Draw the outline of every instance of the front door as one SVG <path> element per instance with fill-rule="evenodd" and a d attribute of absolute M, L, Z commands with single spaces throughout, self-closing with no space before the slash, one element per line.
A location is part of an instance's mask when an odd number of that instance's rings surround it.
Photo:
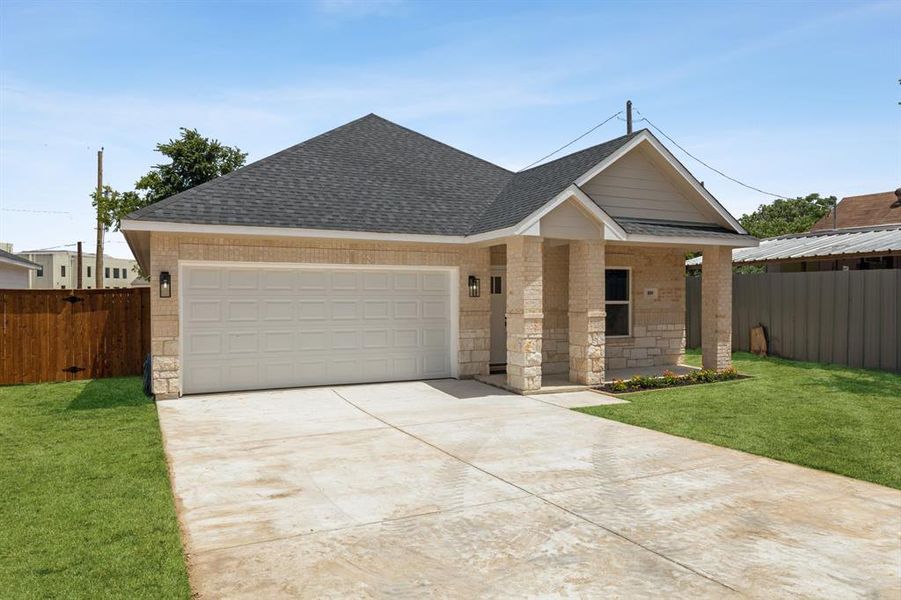
<path fill-rule="evenodd" d="M 506 351 L 506 281 L 505 267 L 492 268 L 490 280 L 490 327 L 491 331 L 490 364 L 492 372 L 501 372 L 505 369 L 507 360 Z"/>

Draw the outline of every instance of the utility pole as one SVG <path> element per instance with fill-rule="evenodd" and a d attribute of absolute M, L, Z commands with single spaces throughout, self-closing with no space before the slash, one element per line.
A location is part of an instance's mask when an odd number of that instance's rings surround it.
<path fill-rule="evenodd" d="M 627 134 L 630 135 L 633 133 L 632 104 L 631 99 L 626 102 L 626 114 Z"/>
<path fill-rule="evenodd" d="M 95 285 L 96 289 L 104 289 L 103 266 L 104 236 L 104 226 L 101 217 L 101 200 L 103 192 L 103 147 L 97 153 L 97 214 L 96 237 L 96 247 L 95 270 L 96 281 Z"/>
<path fill-rule="evenodd" d="M 83 289 L 83 263 L 82 242 L 78 240 L 77 244 L 76 279 L 76 289 Z"/>

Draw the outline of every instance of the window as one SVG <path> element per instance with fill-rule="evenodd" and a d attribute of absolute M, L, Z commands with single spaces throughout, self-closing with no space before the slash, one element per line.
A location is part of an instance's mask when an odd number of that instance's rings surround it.
<path fill-rule="evenodd" d="M 61 288 L 59 289 L 66 289 L 66 286 L 65 285 L 61 285 Z"/>
<path fill-rule="evenodd" d="M 36 277 L 43 277 L 43 266 L 39 266 L 36 273 Z"/>
<path fill-rule="evenodd" d="M 491 276 L 490 281 L 490 294 L 502 294 L 502 276 Z"/>
<path fill-rule="evenodd" d="M 612 268 L 605 271 L 605 285 L 606 335 L 612 337 L 624 337 L 631 335 L 631 292 L 630 269 Z"/>
<path fill-rule="evenodd" d="M 113 278 L 118 279 L 119 277 L 119 270 L 118 268 L 114 268 L 113 271 Z"/>
<path fill-rule="evenodd" d="M 87 266 L 86 271 L 86 273 L 87 277 L 91 277 L 92 269 L 91 271 L 91 266 Z"/>
<path fill-rule="evenodd" d="M 110 268 L 108 267 L 106 267 L 104 271 L 104 277 L 106 278 L 110 278 Z"/>
<path fill-rule="evenodd" d="M 60 275 L 63 277 L 67 276 L 66 275 L 66 267 L 65 265 L 61 265 L 60 270 Z"/>

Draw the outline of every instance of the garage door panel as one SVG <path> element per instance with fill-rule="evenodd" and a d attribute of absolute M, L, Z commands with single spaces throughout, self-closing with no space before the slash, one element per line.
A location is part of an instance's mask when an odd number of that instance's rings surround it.
<path fill-rule="evenodd" d="M 370 292 L 374 292 L 387 291 L 391 289 L 392 276 L 388 273 L 382 272 L 369 272 L 363 274 L 363 286 L 365 291 Z"/>
<path fill-rule="evenodd" d="M 215 299 L 191 299 L 186 302 L 185 311 L 185 319 L 190 322 L 196 323 L 209 322 L 217 322 L 221 321 L 222 311 L 222 304 L 221 300 Z"/>
<path fill-rule="evenodd" d="M 328 313 L 327 301 L 323 298 L 318 299 L 298 300 L 299 319 L 304 320 L 315 320 L 322 321 L 326 320 Z"/>
<path fill-rule="evenodd" d="M 283 353 L 292 354 L 296 351 L 295 344 L 296 333 L 290 331 L 264 331 L 262 334 L 262 345 L 261 350 L 266 353 Z"/>
<path fill-rule="evenodd" d="M 282 300 L 268 299 L 261 300 L 262 310 L 262 321 L 273 322 L 283 321 L 289 322 L 295 319 L 294 303 L 291 299 L 287 298 Z"/>
<path fill-rule="evenodd" d="M 234 269 L 226 272 L 226 286 L 229 291 L 259 290 L 259 271 L 248 269 Z"/>
<path fill-rule="evenodd" d="M 298 346 L 299 350 L 323 351 L 329 347 L 329 336 L 327 331 L 323 330 L 303 330 L 297 333 L 298 341 Z"/>
<path fill-rule="evenodd" d="M 359 301 L 352 299 L 334 299 L 329 303 L 331 311 L 331 318 L 334 320 L 357 320 L 359 317 Z"/>
<path fill-rule="evenodd" d="M 364 349 L 388 349 L 390 346 L 389 341 L 390 337 L 390 333 L 388 329 L 372 329 L 363 331 L 363 343 L 362 345 Z"/>
<path fill-rule="evenodd" d="M 396 301 L 393 303 L 394 309 L 394 319 L 419 319 L 419 301 L 405 299 Z"/>
<path fill-rule="evenodd" d="M 256 322 L 259 318 L 259 311 L 260 301 L 256 299 L 246 299 L 242 300 L 227 300 L 226 317 L 229 322 Z"/>
<path fill-rule="evenodd" d="M 219 269 L 209 268 L 194 268 L 184 277 L 184 286 L 186 290 L 191 291 L 213 290 L 218 291 L 221 287 L 221 278 L 222 274 Z"/>
<path fill-rule="evenodd" d="M 249 266 L 183 268 L 183 370 L 185 393 L 441 377 L 451 375 L 451 278 L 449 272 L 376 269 L 292 268 Z"/>
<path fill-rule="evenodd" d="M 335 291 L 354 291 L 358 290 L 359 286 L 360 273 L 347 271 L 335 271 L 331 273 L 331 289 Z"/>
<path fill-rule="evenodd" d="M 261 288 L 267 291 L 291 291 L 295 290 L 297 286 L 298 276 L 297 272 L 290 270 L 266 270 L 261 272 L 260 276 Z"/>

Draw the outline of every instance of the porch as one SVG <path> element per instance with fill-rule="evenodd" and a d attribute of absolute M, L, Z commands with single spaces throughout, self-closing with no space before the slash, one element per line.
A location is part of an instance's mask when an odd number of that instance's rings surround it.
<path fill-rule="evenodd" d="M 721 370 L 730 366 L 731 328 L 731 248 L 719 246 L 693 248 L 680 244 L 627 244 L 596 239 L 566 239 L 535 236 L 517 236 L 491 248 L 491 273 L 489 283 L 491 322 L 490 372 L 478 376 L 480 381 L 519 393 L 546 393 L 588 389 L 616 379 L 626 379 L 634 375 L 659 376 L 668 370 L 682 374 L 693 369 L 681 364 L 686 349 L 684 259 L 688 250 L 701 249 L 711 267 L 704 277 L 704 335 L 702 341 L 704 367 Z"/>

